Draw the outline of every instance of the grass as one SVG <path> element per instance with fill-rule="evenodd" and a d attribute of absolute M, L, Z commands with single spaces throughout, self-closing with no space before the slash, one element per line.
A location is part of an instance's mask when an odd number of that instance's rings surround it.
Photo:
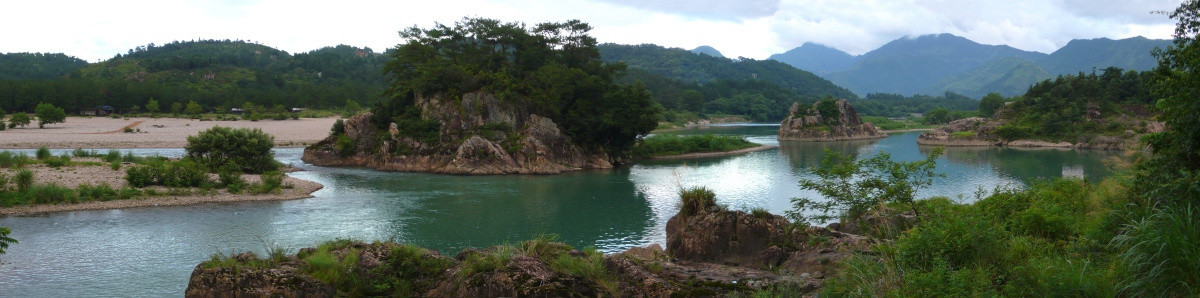
<path fill-rule="evenodd" d="M 656 135 L 642 140 L 635 145 L 632 150 L 632 155 L 641 158 L 678 155 L 691 153 L 706 152 L 726 152 L 755 147 L 760 145 L 748 141 L 743 138 L 732 136 L 720 136 L 709 134 L 701 135 L 681 136 L 670 134 Z"/>
<path fill-rule="evenodd" d="M 22 168 L 32 162 L 30 158 L 24 154 L 20 154 L 14 153 L 7 151 L 0 151 L 0 168 Z"/>
<path fill-rule="evenodd" d="M 953 132 L 950 134 L 950 138 L 953 139 L 966 139 L 975 137 L 976 135 L 974 131 L 960 131 L 958 132 Z"/>
<path fill-rule="evenodd" d="M 710 189 L 700 187 L 683 190 L 680 192 L 681 204 L 679 215 L 682 216 L 691 216 L 707 210 L 716 206 L 715 195 Z"/>
<path fill-rule="evenodd" d="M 937 125 L 929 125 L 921 123 L 910 118 L 899 120 L 895 120 L 880 116 L 862 116 L 861 118 L 863 122 L 867 122 L 871 123 L 878 128 L 882 130 L 898 130 L 921 129 L 937 128 Z"/>

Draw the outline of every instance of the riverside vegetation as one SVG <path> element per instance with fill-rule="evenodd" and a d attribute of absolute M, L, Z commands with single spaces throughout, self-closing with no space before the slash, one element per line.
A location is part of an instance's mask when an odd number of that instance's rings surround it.
<path fill-rule="evenodd" d="M 722 136 L 710 134 L 685 136 L 669 134 L 659 134 L 641 140 L 633 146 L 631 153 L 634 158 L 647 158 L 680 155 L 691 153 L 714 152 L 724 152 L 733 151 L 755 147 L 760 145 L 748 141 L 743 138 L 732 136 Z"/>

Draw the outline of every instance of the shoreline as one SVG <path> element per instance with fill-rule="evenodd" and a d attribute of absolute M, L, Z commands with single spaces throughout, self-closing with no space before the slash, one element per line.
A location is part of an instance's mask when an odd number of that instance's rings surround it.
<path fill-rule="evenodd" d="M 17 216 L 24 216 L 64 212 L 94 210 L 103 210 L 196 205 L 212 203 L 224 203 L 262 201 L 281 201 L 311 198 L 313 193 L 325 187 L 321 183 L 286 176 L 283 183 L 290 183 L 295 187 L 288 189 L 281 189 L 280 193 L 255 195 L 245 193 L 233 195 L 222 193 L 207 195 L 169 196 L 162 196 L 106 201 L 99 201 L 71 204 L 54 204 L 30 205 L 0 208 L 0 217 Z"/>
<path fill-rule="evenodd" d="M 775 145 L 759 145 L 759 146 L 748 148 L 731 151 L 719 152 L 698 152 L 682 154 L 678 155 L 658 156 L 648 158 L 648 160 L 667 160 L 690 159 L 730 156 L 777 148 L 779 147 Z"/>

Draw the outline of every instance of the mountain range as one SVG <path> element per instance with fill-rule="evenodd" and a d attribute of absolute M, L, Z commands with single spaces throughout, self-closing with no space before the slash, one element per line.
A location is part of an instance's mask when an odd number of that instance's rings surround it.
<path fill-rule="evenodd" d="M 1155 48 L 1165 48 L 1171 44 L 1171 40 L 1157 40 L 1138 37 L 1116 40 L 1105 38 L 1072 41 L 1051 54 L 1022 50 L 1004 45 L 984 45 L 950 33 L 900 38 L 864 54 L 856 56 L 821 44 L 807 43 L 781 54 L 772 55 L 769 59 L 779 61 L 821 76 L 860 95 L 871 93 L 890 93 L 906 95 L 923 94 L 941 94 L 947 91 L 978 98 L 993 91 L 1009 97 L 1024 93 L 1033 83 L 1061 75 L 1088 73 L 1110 67 L 1116 67 L 1128 70 L 1149 70 L 1157 64 L 1150 52 Z"/>

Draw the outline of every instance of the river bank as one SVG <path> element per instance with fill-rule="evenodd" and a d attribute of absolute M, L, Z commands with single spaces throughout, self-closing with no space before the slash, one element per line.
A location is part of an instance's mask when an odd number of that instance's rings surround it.
<path fill-rule="evenodd" d="M 205 121 L 176 118 L 134 118 L 68 117 L 65 122 L 49 125 L 41 129 L 31 126 L 24 128 L 16 128 L 0 131 L 0 149 L 61 148 L 180 148 L 186 146 L 186 137 L 216 126 L 222 126 L 236 128 L 258 128 L 275 137 L 275 145 L 281 147 L 303 147 L 316 143 L 328 135 L 328 131 L 337 118 L 304 118 L 295 120 L 229 121 Z"/>

